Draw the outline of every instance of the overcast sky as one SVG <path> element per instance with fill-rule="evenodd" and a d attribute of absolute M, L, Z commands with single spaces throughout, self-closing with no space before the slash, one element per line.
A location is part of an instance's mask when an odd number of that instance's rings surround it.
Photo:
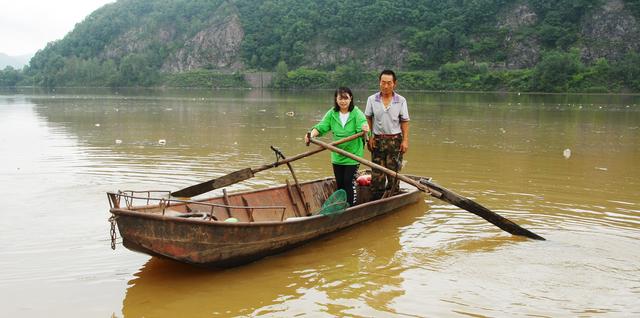
<path fill-rule="evenodd" d="M 13 56 L 28 54 L 32 54 L 45 47 L 48 42 L 54 41 L 62 38 L 74 28 L 75 24 L 80 22 L 88 15 L 105 4 L 115 2 L 115 0 L 59 0 L 55 1 L 31 0 L 0 0 L 0 52 Z"/>

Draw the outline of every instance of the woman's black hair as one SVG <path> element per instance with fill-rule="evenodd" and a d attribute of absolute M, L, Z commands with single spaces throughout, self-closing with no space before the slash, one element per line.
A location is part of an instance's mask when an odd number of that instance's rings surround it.
<path fill-rule="evenodd" d="M 355 108 L 354 107 L 353 94 L 349 87 L 340 87 L 335 90 L 334 97 L 334 111 L 338 112 L 339 110 L 340 112 L 340 108 L 337 102 L 337 97 L 345 94 L 350 95 L 351 99 L 348 110 L 351 111 Z"/>

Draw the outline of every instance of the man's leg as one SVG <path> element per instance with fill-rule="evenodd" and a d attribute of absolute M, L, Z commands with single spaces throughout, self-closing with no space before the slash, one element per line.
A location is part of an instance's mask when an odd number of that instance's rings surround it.
<path fill-rule="evenodd" d="M 402 140 L 401 138 L 395 138 L 389 140 L 386 144 L 386 153 L 384 165 L 387 168 L 396 172 L 400 172 L 402 165 L 402 154 L 400 151 L 400 147 Z M 385 196 L 390 196 L 397 192 L 399 185 L 399 180 L 396 178 L 391 176 L 387 176 L 387 183 L 385 188 L 386 192 L 387 192 Z"/>
<path fill-rule="evenodd" d="M 380 170 L 372 168 L 372 176 L 371 185 L 372 199 L 376 200 L 382 197 L 385 189 L 386 175 Z M 385 154 L 382 149 L 383 139 L 376 139 L 376 146 L 372 153 L 372 162 L 382 166 L 386 165 L 385 164 Z"/>

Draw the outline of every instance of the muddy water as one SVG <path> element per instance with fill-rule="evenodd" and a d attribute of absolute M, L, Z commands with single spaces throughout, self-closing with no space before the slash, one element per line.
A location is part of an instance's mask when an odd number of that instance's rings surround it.
<path fill-rule="evenodd" d="M 640 314 L 640 149 L 640 96 L 407 93 L 412 118 L 410 145 L 404 172 L 433 177 L 439 184 L 473 199 L 548 239 L 544 243 L 510 236 L 472 214 L 430 198 L 395 213 L 249 265 L 227 270 L 204 270 L 131 252 L 119 244 L 114 252 L 110 249 L 107 192 L 118 189 L 173 190 L 242 168 L 262 165 L 276 159 L 268 145 L 278 146 L 288 156 L 306 151 L 301 138 L 306 129 L 321 118 L 331 102 L 331 92 L 276 92 L 254 91 L 111 91 L 0 92 L 0 189 L 4 198 L 0 216 L 0 308 L 6 317 L 128 317 L 291 316 L 295 315 L 384 317 L 393 316 L 542 316 L 632 316 Z M 327 152 L 293 163 L 299 178 L 307 180 L 332 175 Z M 260 172 L 256 178 L 231 187 L 235 191 L 281 184 L 290 175 L 284 167 Z M 356 92 L 357 105 L 363 107 L 368 92 Z"/>

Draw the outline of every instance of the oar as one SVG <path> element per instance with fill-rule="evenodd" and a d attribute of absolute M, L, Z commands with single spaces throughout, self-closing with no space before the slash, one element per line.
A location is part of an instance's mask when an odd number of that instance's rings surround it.
<path fill-rule="evenodd" d="M 302 153 L 273 163 L 254 168 L 245 168 L 217 178 L 184 188 L 171 193 L 172 196 L 177 197 L 191 197 L 234 184 L 241 181 L 246 180 L 254 176 L 255 173 L 265 170 L 303 158 L 325 150 L 325 148 L 321 147 L 320 148 Z M 350 141 L 362 136 L 365 132 L 361 132 L 334 142 L 330 145 L 336 145 Z"/>
<path fill-rule="evenodd" d="M 432 196 L 459 207 L 479 216 L 503 230 L 513 235 L 517 235 L 539 240 L 545 240 L 544 238 L 495 213 L 472 200 L 464 197 L 424 179 L 416 180 L 404 175 L 355 155 L 336 147 L 313 138 L 310 138 L 311 142 L 359 162 L 372 168 L 380 170 L 390 176 L 401 180 Z"/>

